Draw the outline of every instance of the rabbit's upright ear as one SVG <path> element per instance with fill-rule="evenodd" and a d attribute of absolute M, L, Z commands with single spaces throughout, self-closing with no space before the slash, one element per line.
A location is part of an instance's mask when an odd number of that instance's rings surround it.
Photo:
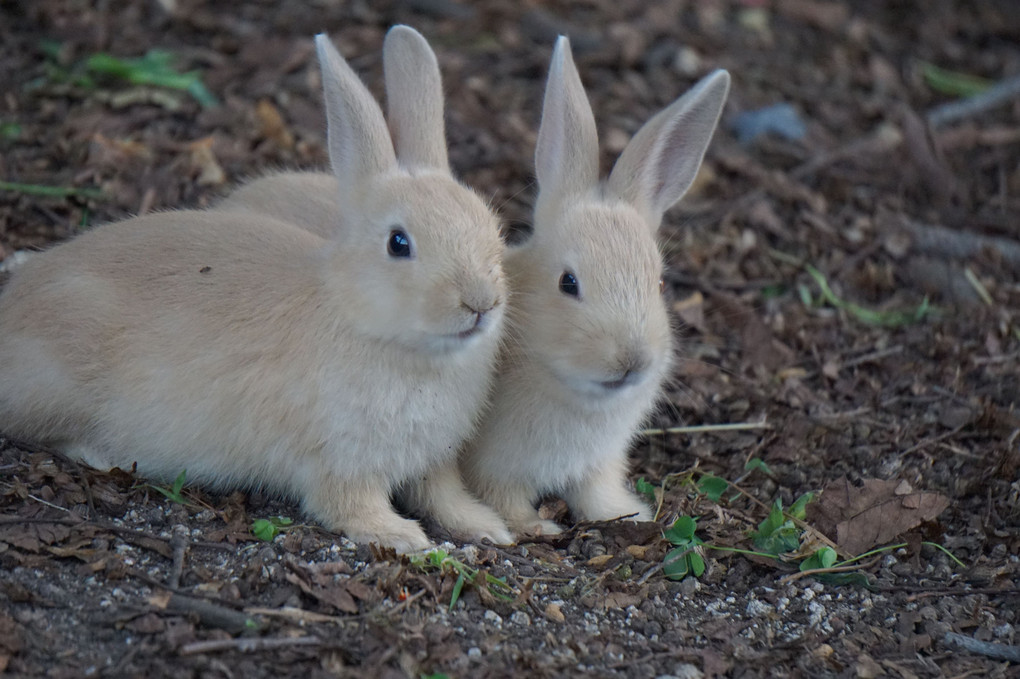
<path fill-rule="evenodd" d="M 360 79 L 338 52 L 326 34 L 318 34 L 315 39 L 324 88 L 329 154 L 332 168 L 344 187 L 349 187 L 368 177 L 388 171 L 396 164 L 392 141 L 379 105 Z"/>
<path fill-rule="evenodd" d="M 421 167 L 449 170 L 444 124 L 444 104 L 441 76 L 436 56 L 422 35 L 408 26 L 398 25 L 390 29 L 385 38 L 383 52 L 388 119 L 398 160 L 405 168 Z"/>
<path fill-rule="evenodd" d="M 536 177 L 543 197 L 552 196 L 562 198 L 583 193 L 596 185 L 598 180 L 598 140 L 594 116 L 572 57 L 568 38 L 560 36 L 556 43 L 551 61 L 535 155 Z"/>
<path fill-rule="evenodd" d="M 648 121 L 631 140 L 616 163 L 608 181 L 609 191 L 631 203 L 643 213 L 653 229 L 657 229 L 664 212 L 677 202 L 693 183 L 719 119 L 729 89 L 730 75 L 724 70 L 718 70 L 707 76 L 675 102 Z"/>

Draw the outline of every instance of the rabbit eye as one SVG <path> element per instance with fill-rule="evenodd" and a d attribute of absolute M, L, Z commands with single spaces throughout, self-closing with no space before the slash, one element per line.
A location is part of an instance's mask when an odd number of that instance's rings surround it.
<path fill-rule="evenodd" d="M 579 297 L 579 286 L 576 278 L 574 274 L 566 270 L 562 275 L 559 282 L 559 290 L 565 294 L 575 297 Z"/>
<path fill-rule="evenodd" d="M 666 290 L 666 283 L 664 278 L 660 277 L 660 278 L 659 284 L 660 294 L 664 294 Z"/>
<path fill-rule="evenodd" d="M 395 229 L 390 233 L 387 245 L 387 251 L 390 256 L 396 258 L 411 258 L 411 246 L 409 237 L 403 230 Z"/>

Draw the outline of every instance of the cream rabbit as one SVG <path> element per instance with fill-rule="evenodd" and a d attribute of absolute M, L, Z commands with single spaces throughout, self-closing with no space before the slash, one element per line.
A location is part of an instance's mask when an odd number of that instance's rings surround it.
<path fill-rule="evenodd" d="M 652 409 L 671 367 L 672 332 L 661 290 L 662 262 L 654 239 L 664 212 L 682 197 L 694 179 L 721 112 L 730 81 L 726 71 L 716 71 L 642 127 L 623 152 L 607 181 L 600 183 L 596 125 L 565 37 L 560 37 L 553 53 L 536 150 L 537 197 L 533 234 L 527 242 L 510 250 L 503 259 L 511 290 L 507 335 L 491 407 L 460 461 L 468 487 L 499 512 L 514 532 L 559 532 L 559 526 L 538 516 L 534 502 L 547 493 L 561 493 L 577 519 L 602 520 L 626 516 L 650 521 L 650 508 L 627 487 L 627 449 L 637 427 Z"/>
<path fill-rule="evenodd" d="M 189 479 L 215 487 L 266 487 L 299 499 L 308 514 L 357 541 L 375 541 L 407 552 L 431 544 L 418 524 L 395 513 L 389 498 L 394 488 L 408 486 L 422 508 L 446 507 L 437 519 L 449 528 L 505 542 L 509 537 L 499 517 L 465 493 L 452 466 L 456 449 L 473 430 L 488 395 L 507 294 L 497 220 L 477 196 L 450 177 L 442 128 L 442 98 L 435 58 L 420 34 L 397 26 L 386 37 L 386 51 L 407 92 L 389 107 L 392 138 L 376 101 L 324 35 L 315 38 L 325 86 L 330 160 L 337 180 L 338 219 L 323 230 L 327 240 L 293 224 L 244 210 L 165 212 L 101 226 L 28 261 L 16 271 L 0 297 L 0 431 L 49 444 L 99 467 L 137 465 L 143 475 L 169 480 L 186 468 Z"/>

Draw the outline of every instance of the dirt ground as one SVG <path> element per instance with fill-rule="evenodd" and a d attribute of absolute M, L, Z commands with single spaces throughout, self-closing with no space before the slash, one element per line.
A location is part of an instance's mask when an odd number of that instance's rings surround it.
<path fill-rule="evenodd" d="M 735 79 L 724 117 L 695 188 L 663 224 L 669 291 L 683 346 L 676 384 L 649 428 L 748 423 L 757 428 L 643 433 L 633 449 L 633 478 L 662 502 L 657 523 L 579 525 L 566 534 L 512 546 L 443 545 L 448 557 L 397 558 L 306 524 L 293 504 L 255 493 L 220 496 L 187 487 L 179 503 L 126 473 L 98 474 L 24 442 L 0 440 L 0 673 L 20 677 L 539 677 L 576 676 L 636 677 L 1020 677 L 1020 97 L 947 115 L 941 106 L 1020 75 L 1020 15 L 1013 0 L 882 2 L 878 0 L 483 2 L 440 0 L 212 3 L 204 0 L 0 2 L 0 181 L 57 188 L 60 195 L 0 184 L 0 260 L 66 238 L 92 225 L 144 211 L 210 204 L 230 186 L 270 168 L 325 166 L 323 114 L 311 36 L 325 29 L 379 95 L 381 37 L 394 22 L 414 25 L 435 45 L 445 77 L 451 160 L 457 175 L 491 199 L 509 224 L 526 224 L 534 191 L 531 160 L 547 62 L 556 33 L 569 33 L 598 121 L 606 169 L 641 123 L 713 68 L 727 67 Z M 127 82 L 86 70 L 90 55 L 138 58 L 154 47 L 172 52 L 181 71 L 195 70 L 216 104 L 184 91 Z M 802 493 L 824 490 L 802 521 L 787 525 L 792 550 L 782 560 L 724 550 L 769 551 L 752 538 L 777 498 L 787 509 Z M 671 580 L 664 532 L 678 516 L 697 517 L 697 535 L 706 566 L 702 576 Z M 843 559 L 869 553 L 838 572 L 800 576 L 799 561 L 827 544 Z M 792 105 L 779 130 L 754 137 L 747 114 L 781 103 Z M 295 521 L 270 542 L 254 537 L 251 522 L 280 515 Z M 720 498 L 706 491 L 706 473 L 732 482 Z M 562 504 L 551 498 L 543 510 L 564 519 Z"/>

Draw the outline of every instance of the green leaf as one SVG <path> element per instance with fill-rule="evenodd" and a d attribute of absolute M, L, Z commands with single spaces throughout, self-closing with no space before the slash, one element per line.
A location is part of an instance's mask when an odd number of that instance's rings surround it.
<path fill-rule="evenodd" d="M 831 585 L 852 585 L 862 587 L 869 590 L 875 590 L 875 588 L 865 574 L 860 572 L 842 572 L 840 573 L 821 573 L 812 575 L 812 577 L 820 582 Z"/>
<path fill-rule="evenodd" d="M 792 521 L 786 518 L 783 513 L 781 501 L 777 498 L 767 518 L 760 523 L 756 532 L 751 534 L 757 550 L 776 555 L 796 550 L 799 546 L 801 532 Z"/>
<path fill-rule="evenodd" d="M 810 309 L 814 306 L 814 302 L 812 294 L 809 288 L 803 284 L 798 284 L 797 289 L 800 300 L 804 306 Z"/>
<path fill-rule="evenodd" d="M 21 125 L 15 122 L 9 122 L 5 123 L 0 123 L 0 139 L 8 141 L 15 141 L 19 139 L 22 133 L 22 129 Z"/>
<path fill-rule="evenodd" d="M 465 575 L 462 573 L 459 574 L 452 590 L 449 608 L 452 611 L 461 594 L 466 580 Z"/>
<path fill-rule="evenodd" d="M 635 483 L 635 490 L 646 497 L 652 504 L 657 503 L 656 489 L 655 485 L 645 480 L 644 477 L 639 477 Z"/>
<path fill-rule="evenodd" d="M 218 102 L 201 81 L 200 74 L 196 71 L 179 73 L 174 70 L 172 64 L 175 55 L 164 50 L 150 50 L 141 58 L 118 58 L 106 53 L 97 53 L 89 56 L 85 63 L 86 71 L 120 79 L 132 84 L 153 86 L 186 91 L 204 107 L 216 106 Z"/>
<path fill-rule="evenodd" d="M 186 468 L 178 475 L 174 482 L 172 486 L 172 491 L 176 496 L 180 496 L 181 490 L 183 489 L 186 479 Z"/>
<path fill-rule="evenodd" d="M 929 87 L 942 94 L 959 97 L 970 97 L 985 91 L 992 86 L 992 82 L 986 79 L 972 75 L 944 69 L 927 62 L 921 62 L 922 74 Z"/>
<path fill-rule="evenodd" d="M 713 502 L 718 503 L 723 494 L 729 486 L 726 480 L 710 474 L 705 474 L 699 480 L 697 484 L 698 490 L 709 498 Z"/>
<path fill-rule="evenodd" d="M 701 555 L 696 552 L 692 552 L 687 556 L 691 571 L 695 577 L 699 577 L 704 573 L 706 566 L 704 560 Z"/>
<path fill-rule="evenodd" d="M 776 283 L 761 288 L 760 293 L 764 301 L 766 301 L 780 297 L 786 292 L 786 287 L 781 283 Z"/>
<path fill-rule="evenodd" d="M 683 580 L 691 571 L 691 565 L 689 557 L 692 552 L 688 552 L 687 548 L 679 547 L 668 552 L 664 558 L 663 567 L 663 572 L 666 577 L 672 580 Z"/>
<path fill-rule="evenodd" d="M 448 674 L 439 672 L 440 673 L 436 673 L 428 674 L 423 673 L 419 675 L 420 679 L 451 679 Z"/>
<path fill-rule="evenodd" d="M 806 519 L 806 506 L 816 498 L 816 494 L 812 492 L 807 492 L 798 497 L 787 513 L 800 521 Z"/>
<path fill-rule="evenodd" d="M 257 538 L 266 542 L 271 542 L 279 533 L 279 529 L 271 520 L 261 519 L 257 519 L 250 525 L 250 532 Z"/>
<path fill-rule="evenodd" d="M 664 537 L 675 545 L 687 544 L 694 539 L 696 528 L 696 520 L 689 516 L 684 515 L 677 518 L 671 527 L 664 532 Z"/>
<path fill-rule="evenodd" d="M 752 472 L 750 471 L 760 470 L 766 474 L 771 475 L 774 473 L 769 466 L 764 461 L 759 458 L 751 458 L 744 466 L 745 471 Z"/>
<path fill-rule="evenodd" d="M 823 568 L 831 568 L 836 561 L 837 557 L 836 551 L 830 547 L 825 546 L 815 552 L 808 558 L 801 562 L 800 567 L 801 571 Z"/>

